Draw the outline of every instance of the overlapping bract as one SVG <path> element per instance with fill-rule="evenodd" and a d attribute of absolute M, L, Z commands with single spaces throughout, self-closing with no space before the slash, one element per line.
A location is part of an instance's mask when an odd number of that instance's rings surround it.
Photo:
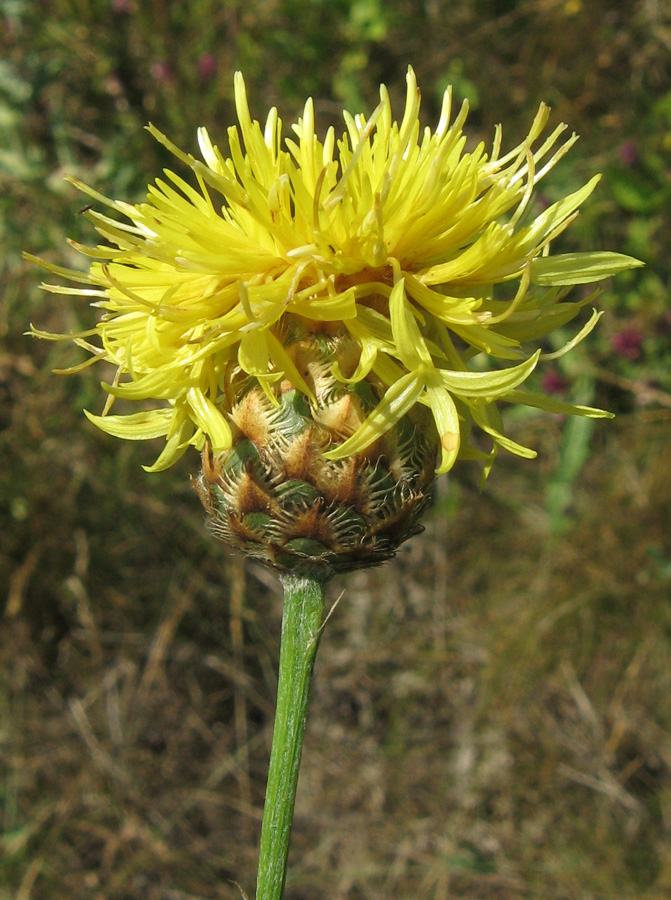
<path fill-rule="evenodd" d="M 447 90 L 436 131 L 419 129 L 420 96 L 413 71 L 408 70 L 405 112 L 400 123 L 394 121 L 387 89 L 380 87 L 381 102 L 369 118 L 344 112 L 346 131 L 338 141 L 330 128 L 322 143 L 315 134 L 311 99 L 284 145 L 276 109 L 270 111 L 264 128 L 250 117 L 243 78 L 236 74 L 235 95 L 239 126 L 228 129 L 229 157 L 223 157 L 202 128 L 197 135 L 204 163 L 181 151 L 150 125 L 149 131 L 195 174 L 197 189 L 169 170 L 149 188 L 147 202 L 135 206 L 106 198 L 82 184 L 76 184 L 97 201 L 110 207 L 121 220 L 91 210 L 87 214 L 107 244 L 82 251 L 94 259 L 87 274 L 44 264 L 51 271 L 86 285 L 81 289 L 48 285 L 51 291 L 89 296 L 103 312 L 95 329 L 70 337 L 93 355 L 72 372 L 100 358 L 115 364 L 114 383 L 102 385 L 110 396 L 102 416 L 86 415 L 107 433 L 132 440 L 165 436 L 166 446 L 150 470 L 166 469 L 192 444 L 201 449 L 207 436 L 216 453 L 230 446 L 232 435 L 222 376 L 227 366 L 238 365 L 273 397 L 273 386 L 284 377 L 313 402 L 309 387 L 282 344 L 287 317 L 318 323 L 343 323 L 362 349 L 355 371 L 333 373 L 344 383 L 370 378 L 383 389 L 379 404 L 353 435 L 326 452 L 337 460 L 368 446 L 419 402 L 430 407 L 443 449 L 438 471 L 447 471 L 458 457 L 492 459 L 499 445 L 524 457 L 535 454 L 503 435 L 497 400 L 599 417 L 602 411 L 566 404 L 519 388 L 543 356 L 533 344 L 573 319 L 590 298 L 568 303 L 564 297 L 572 285 L 595 282 L 638 264 L 635 260 L 615 253 L 549 254 L 549 242 L 568 226 L 599 180 L 596 175 L 583 188 L 533 215 L 533 187 L 573 145 L 576 136 L 563 140 L 563 124 L 543 139 L 550 111 L 542 104 L 523 143 L 501 156 L 499 128 L 488 155 L 483 144 L 468 152 L 462 128 L 468 111 L 465 102 L 452 122 L 451 92 Z M 161 401 L 158 407 L 123 416 L 108 414 L 113 398 Z M 493 452 L 487 455 L 465 443 L 472 422 L 493 438 Z M 599 317 L 595 311 L 570 344 L 587 335 Z"/>

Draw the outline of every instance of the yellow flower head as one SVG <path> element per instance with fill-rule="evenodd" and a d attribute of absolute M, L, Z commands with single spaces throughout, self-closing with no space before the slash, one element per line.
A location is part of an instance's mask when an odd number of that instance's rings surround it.
<path fill-rule="evenodd" d="M 523 143 L 503 155 L 499 128 L 488 154 L 483 143 L 468 152 L 462 128 L 468 111 L 466 102 L 453 119 L 448 88 L 437 129 L 419 128 L 420 94 L 411 68 L 402 122 L 394 121 L 388 91 L 381 85 L 380 103 L 369 118 L 344 112 L 345 132 L 338 141 L 330 128 L 323 142 L 315 135 L 312 99 L 284 143 L 277 111 L 272 108 L 263 127 L 251 118 L 242 74 L 235 75 L 235 99 L 239 124 L 228 129 L 229 157 L 222 155 L 203 128 L 197 134 L 204 163 L 181 151 L 151 125 L 148 130 L 194 173 L 197 188 L 169 170 L 149 188 L 147 202 L 135 205 L 109 200 L 77 182 L 78 187 L 122 217 L 123 222 L 94 211 L 86 213 L 107 243 L 94 249 L 77 247 L 94 259 L 87 274 L 44 264 L 49 270 L 87 285 L 82 289 L 47 286 L 52 291 L 90 296 L 103 313 L 95 329 L 70 337 L 93 355 L 84 365 L 101 358 L 116 366 L 116 378 L 102 385 L 110 396 L 102 417 L 86 413 L 103 431 L 128 439 L 166 438 L 166 446 L 150 471 L 165 469 L 191 445 L 201 449 L 208 437 L 215 453 L 227 449 L 233 440 L 222 375 L 229 365 L 239 366 L 273 397 L 272 384 L 286 377 L 314 403 L 310 389 L 282 345 L 289 317 L 310 323 L 343 323 L 361 349 L 355 371 L 331 373 L 340 381 L 354 383 L 372 375 L 385 390 L 378 405 L 351 436 L 325 453 L 331 459 L 341 459 L 370 445 L 418 403 L 430 407 L 443 449 L 438 472 L 448 471 L 458 457 L 485 456 L 465 443 L 472 423 L 492 437 L 495 446 L 529 457 L 535 454 L 503 435 L 496 400 L 588 415 L 607 415 L 598 410 L 572 406 L 519 388 L 544 355 L 532 344 L 571 320 L 589 300 L 563 302 L 570 286 L 597 281 L 638 264 L 631 257 L 601 252 L 549 256 L 549 243 L 568 226 L 599 180 L 596 175 L 584 187 L 540 212 L 532 213 L 533 187 L 575 143 L 575 135 L 564 140 L 564 124 L 543 138 L 550 110 L 542 104 Z M 143 401 L 143 411 L 124 416 L 107 414 L 115 397 Z M 595 312 L 565 350 L 590 332 L 600 315 Z M 58 337 L 33 329 L 39 337 Z"/>

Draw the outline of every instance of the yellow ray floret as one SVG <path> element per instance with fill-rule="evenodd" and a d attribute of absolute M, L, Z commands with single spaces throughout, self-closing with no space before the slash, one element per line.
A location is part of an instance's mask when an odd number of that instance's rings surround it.
<path fill-rule="evenodd" d="M 107 433 L 128 439 L 166 438 L 166 447 L 150 470 L 166 469 L 191 445 L 201 448 L 208 437 L 216 453 L 229 447 L 233 436 L 221 378 L 232 363 L 258 381 L 271 400 L 277 380 L 286 378 L 314 404 L 314 396 L 284 349 L 282 339 L 288 317 L 297 316 L 304 322 L 343 324 L 362 349 L 357 367 L 346 378 L 335 364 L 332 376 L 346 384 L 374 377 L 381 400 L 354 434 L 325 454 L 334 460 L 366 448 L 418 403 L 430 408 L 443 450 L 438 471 L 447 471 L 459 456 L 474 457 L 464 438 L 474 422 L 494 443 L 520 455 L 532 454 L 503 435 L 496 400 L 583 415 L 605 415 L 597 410 L 565 404 L 519 388 L 542 355 L 532 344 L 572 319 L 585 303 L 565 301 L 570 286 L 598 281 L 640 264 L 630 257 L 604 252 L 549 255 L 550 241 L 567 228 L 598 183 L 598 176 L 570 195 L 534 214 L 533 188 L 576 142 L 562 124 L 544 138 L 550 110 L 542 104 L 523 143 L 501 156 L 501 129 L 497 129 L 491 152 L 482 144 L 467 152 L 464 131 L 467 103 L 453 117 L 451 91 L 446 90 L 437 129 L 419 127 L 420 95 L 413 70 L 408 70 L 405 110 L 400 123 L 394 119 L 387 89 L 380 88 L 380 103 L 369 118 L 344 112 L 345 130 L 339 140 L 330 128 L 322 141 L 316 134 L 312 99 L 285 141 L 276 109 L 270 110 L 264 128 L 250 116 L 242 74 L 234 76 L 238 125 L 228 129 L 229 156 L 224 156 L 202 128 L 197 135 L 203 162 L 180 150 L 151 125 L 148 130 L 191 171 L 194 185 L 169 170 L 149 188 L 146 202 L 135 205 L 109 199 L 77 181 L 76 185 L 111 213 L 89 210 L 86 214 L 106 243 L 96 248 L 75 247 L 93 259 L 87 274 L 41 262 L 46 269 L 87 287 L 44 286 L 51 291 L 89 297 L 102 312 L 96 328 L 76 335 L 49 335 L 34 329 L 38 337 L 68 338 L 117 368 L 103 416 L 88 417 Z M 128 416 L 107 414 L 115 397 L 156 402 L 156 406 Z M 597 320 L 595 315 L 567 347 L 586 336 Z"/>

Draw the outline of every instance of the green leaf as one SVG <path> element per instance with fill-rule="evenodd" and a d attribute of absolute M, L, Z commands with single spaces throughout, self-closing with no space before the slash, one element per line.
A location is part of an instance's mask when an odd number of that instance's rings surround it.
<path fill-rule="evenodd" d="M 628 212 L 638 214 L 650 214 L 663 209 L 669 203 L 669 191 L 662 180 L 657 181 L 652 174 L 645 175 L 628 170 L 624 172 L 611 172 L 608 177 L 609 187 L 617 203 Z"/>

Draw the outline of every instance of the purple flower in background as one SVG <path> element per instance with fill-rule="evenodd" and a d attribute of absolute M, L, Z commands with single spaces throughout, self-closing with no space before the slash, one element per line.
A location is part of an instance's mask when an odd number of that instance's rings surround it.
<path fill-rule="evenodd" d="M 621 163 L 625 166 L 628 167 L 635 165 L 639 158 L 639 153 L 637 144 L 632 138 L 622 143 L 619 147 L 617 152 Z"/>
<path fill-rule="evenodd" d="M 539 191 L 536 197 L 536 204 L 540 211 L 543 211 L 549 207 L 551 203 L 549 196 L 541 191 Z"/>
<path fill-rule="evenodd" d="M 202 81 L 206 82 L 210 80 L 216 75 L 217 67 L 217 61 L 214 54 L 207 52 L 200 56 L 197 63 L 197 67 L 199 76 Z"/>
<path fill-rule="evenodd" d="M 548 394 L 562 394 L 566 392 L 569 382 L 556 368 L 547 371 L 542 380 L 542 387 L 544 392 Z"/>
<path fill-rule="evenodd" d="M 168 83 L 171 79 L 171 68 L 169 63 L 164 60 L 160 60 L 153 62 L 150 68 L 150 74 L 157 82 Z"/>
<path fill-rule="evenodd" d="M 634 326 L 628 326 L 617 332 L 611 336 L 611 344 L 616 354 L 633 360 L 640 358 L 643 337 L 639 329 Z"/>

